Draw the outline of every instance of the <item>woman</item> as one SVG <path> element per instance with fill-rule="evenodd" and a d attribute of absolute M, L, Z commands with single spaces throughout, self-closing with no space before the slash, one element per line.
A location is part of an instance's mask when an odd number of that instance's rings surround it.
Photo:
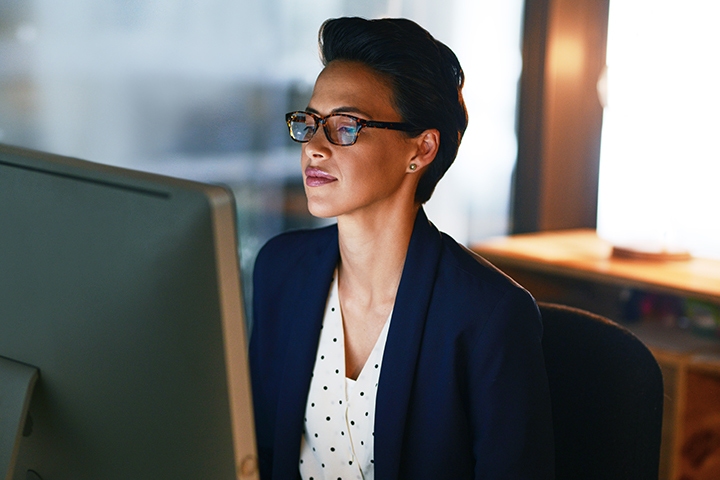
<path fill-rule="evenodd" d="M 291 137 L 302 144 L 301 163 L 309 211 L 317 217 L 337 217 L 337 224 L 321 229 L 283 234 L 268 242 L 257 257 L 254 278 L 254 320 L 250 352 L 258 448 L 263 478 L 345 479 L 446 478 L 552 478 L 553 454 L 549 397 L 541 347 L 541 322 L 532 296 L 503 274 L 440 232 L 429 222 L 421 207 L 454 159 L 468 120 L 461 93 L 464 77 L 454 53 L 413 22 L 400 19 L 367 20 L 356 18 L 327 20 L 319 34 L 323 65 L 306 111 L 286 115 Z"/>

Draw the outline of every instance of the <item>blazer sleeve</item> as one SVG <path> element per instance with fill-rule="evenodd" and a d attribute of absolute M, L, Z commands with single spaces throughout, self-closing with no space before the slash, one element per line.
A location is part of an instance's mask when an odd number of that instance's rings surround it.
<path fill-rule="evenodd" d="M 483 327 L 470 353 L 470 364 L 475 366 L 469 373 L 469 392 L 471 421 L 474 434 L 475 478 L 492 479 L 554 479 L 554 447 L 548 384 L 541 343 L 542 327 L 539 311 L 533 298 L 520 287 L 509 289 L 495 306 L 488 320 Z"/>
<path fill-rule="evenodd" d="M 288 284 L 298 275 L 291 275 L 298 271 L 297 259 L 288 253 L 296 250 L 296 235 L 285 234 L 273 238 L 263 246 L 256 257 L 253 274 L 253 293 L 252 316 L 253 320 L 249 346 L 249 357 L 256 436 L 260 475 L 262 479 L 272 478 L 275 438 L 275 429 L 281 376 L 285 359 L 284 355 L 289 340 L 289 327 L 283 321 L 288 317 L 283 310 L 289 301 L 288 297 L 295 289 Z"/>
<path fill-rule="evenodd" d="M 269 349 L 273 326 L 268 323 L 268 306 L 271 299 L 273 288 L 273 257 L 272 248 L 266 245 L 260 252 L 256 260 L 253 275 L 253 318 L 249 349 L 250 369 L 252 385 L 253 407 L 254 414 L 260 478 L 265 479 L 272 479 L 273 447 L 273 422 L 275 406 L 272 401 L 273 397 L 267 390 L 267 380 L 272 377 L 273 365 L 266 353 Z"/>

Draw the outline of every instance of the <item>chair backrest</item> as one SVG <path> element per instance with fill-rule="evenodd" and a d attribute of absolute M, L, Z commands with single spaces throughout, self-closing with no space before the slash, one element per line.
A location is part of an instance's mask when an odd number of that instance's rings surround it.
<path fill-rule="evenodd" d="M 556 457 L 556 479 L 603 479 L 624 480 L 658 479 L 663 403 L 663 384 L 661 371 L 654 357 L 644 344 L 629 331 L 606 318 L 578 309 L 555 304 L 539 303 L 544 325 L 543 346 L 552 402 Z"/>

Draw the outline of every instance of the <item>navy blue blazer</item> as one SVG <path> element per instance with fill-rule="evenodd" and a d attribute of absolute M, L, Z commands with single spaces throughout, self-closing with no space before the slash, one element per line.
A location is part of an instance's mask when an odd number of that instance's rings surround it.
<path fill-rule="evenodd" d="M 374 458 L 376 479 L 553 479 L 554 456 L 549 393 L 541 344 L 542 327 L 538 309 L 530 294 L 479 256 L 472 253 L 432 226 L 421 209 L 416 219 L 397 295 L 382 363 L 376 402 Z M 254 273 L 254 317 L 250 346 L 250 359 L 257 439 L 262 479 L 298 479 L 300 449 L 306 403 L 327 297 L 339 254 L 337 226 L 320 229 L 287 233 L 268 241 L 257 257 Z"/>

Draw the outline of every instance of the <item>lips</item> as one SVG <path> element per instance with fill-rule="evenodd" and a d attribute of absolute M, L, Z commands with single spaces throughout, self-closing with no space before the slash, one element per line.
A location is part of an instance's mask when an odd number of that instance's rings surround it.
<path fill-rule="evenodd" d="M 333 182 L 337 180 L 336 178 L 317 168 L 313 167 L 307 167 L 305 171 L 305 182 L 307 186 L 311 187 L 315 187 L 325 185 Z"/>

